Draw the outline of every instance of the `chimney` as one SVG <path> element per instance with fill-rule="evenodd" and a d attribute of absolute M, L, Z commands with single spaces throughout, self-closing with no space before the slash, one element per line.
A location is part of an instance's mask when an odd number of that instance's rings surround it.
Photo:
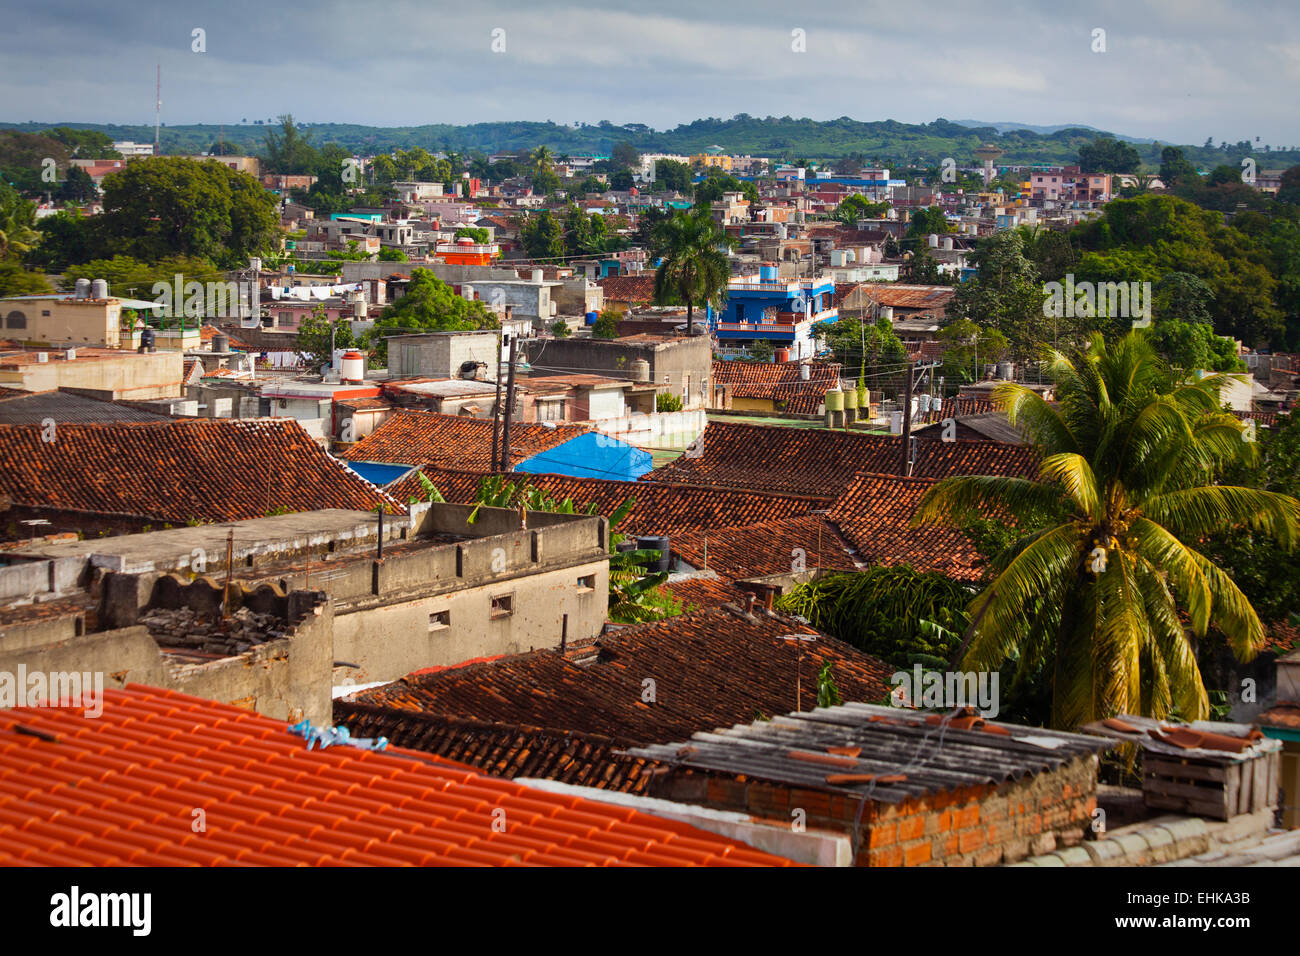
<path fill-rule="evenodd" d="M 747 591 L 745 594 L 744 609 L 746 614 L 752 614 L 756 597 L 752 591 Z"/>

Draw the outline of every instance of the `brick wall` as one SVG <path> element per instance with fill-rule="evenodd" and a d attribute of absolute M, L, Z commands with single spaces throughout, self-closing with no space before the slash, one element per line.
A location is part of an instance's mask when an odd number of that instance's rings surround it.
<path fill-rule="evenodd" d="M 1096 804 L 1096 757 L 1085 754 L 1051 771 L 998 785 L 984 784 L 930 794 L 895 804 L 863 802 L 853 796 L 754 780 L 680 772 L 658 785 L 656 795 L 794 824 L 801 809 L 805 827 L 858 834 L 856 863 L 860 866 L 986 866 L 1012 862 L 1080 843 L 1087 833 Z"/>

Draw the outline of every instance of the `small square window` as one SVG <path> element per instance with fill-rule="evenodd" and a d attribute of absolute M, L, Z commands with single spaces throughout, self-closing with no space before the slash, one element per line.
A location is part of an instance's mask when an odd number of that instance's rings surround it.
<path fill-rule="evenodd" d="M 447 629 L 450 627 L 450 614 L 449 609 L 435 612 L 429 614 L 429 623 L 428 628 L 430 633 Z"/>
<path fill-rule="evenodd" d="M 513 594 L 494 596 L 491 600 L 491 617 L 494 619 L 509 616 L 513 613 Z"/>
<path fill-rule="evenodd" d="M 594 591 L 596 587 L 596 574 L 583 576 L 578 578 L 578 588 L 579 592 L 585 592 Z"/>

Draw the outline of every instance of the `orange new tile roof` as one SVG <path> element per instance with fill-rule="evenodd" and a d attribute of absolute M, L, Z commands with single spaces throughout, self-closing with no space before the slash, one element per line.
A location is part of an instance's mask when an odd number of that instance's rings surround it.
<path fill-rule="evenodd" d="M 443 467 L 484 471 L 491 470 L 493 422 L 488 419 L 478 419 L 405 409 L 394 412 L 373 432 L 345 453 L 350 460 L 409 464 L 433 464 Z M 513 422 L 511 428 L 511 464 L 516 465 L 536 455 L 554 448 L 588 431 L 587 426 L 559 424 L 552 429 L 536 423 Z"/>
<path fill-rule="evenodd" d="M 641 483 L 671 482 L 834 497 L 843 491 L 857 472 L 898 473 L 902 470 L 902 438 L 817 428 L 800 428 L 711 421 L 695 444 L 699 455 L 681 457 L 641 477 Z M 917 439 L 913 475 L 940 478 L 952 475 L 994 474 L 1037 477 L 1037 455 L 1030 447 L 987 441 L 953 442 Z"/>
<path fill-rule="evenodd" d="M 0 865 L 74 866 L 301 865 L 663 865 L 790 865 L 787 861 L 685 825 L 624 808 L 532 789 L 412 750 L 368 751 L 344 745 L 312 750 L 284 724 L 239 708 L 169 691 L 130 685 L 124 690 L 105 690 L 102 716 L 90 719 L 80 707 L 25 707 L 0 712 Z"/>
<path fill-rule="evenodd" d="M 908 564 L 920 571 L 938 571 L 956 580 L 973 581 L 980 577 L 984 562 L 968 538 L 958 530 L 943 526 L 912 527 L 911 523 L 923 494 L 935 483 L 934 479 L 859 473 L 835 503 L 828 517 L 856 549 L 859 559 L 869 564 L 890 565 Z"/>
<path fill-rule="evenodd" d="M 355 694 L 356 702 L 383 707 L 604 735 L 622 743 L 662 742 L 692 733 L 801 708 L 796 698 L 802 674 L 802 706 L 812 706 L 816 697 L 814 676 L 824 663 L 831 663 L 834 679 L 845 700 L 875 702 L 885 699 L 894 668 L 846 643 L 825 635 L 796 647 L 783 636 L 817 632 L 786 617 L 757 612 L 752 621 L 724 608 L 711 608 L 653 623 L 620 628 L 590 641 L 569 645 L 570 656 L 546 649 L 404 679 Z M 345 721 L 350 702 L 335 701 L 335 720 Z M 646 702 L 646 678 L 654 680 L 655 702 Z M 584 649 L 591 655 L 588 664 L 574 660 Z"/>
<path fill-rule="evenodd" d="M 815 414 L 824 401 L 827 390 L 838 387 L 841 367 L 838 363 L 806 362 L 765 363 L 741 361 L 714 361 L 712 365 L 713 383 L 728 385 L 731 395 L 736 398 L 768 399 L 784 403 L 784 410 L 794 414 Z M 802 380 L 800 368 L 805 365 L 809 368 L 809 380 Z"/>
<path fill-rule="evenodd" d="M 127 516 L 183 524 L 191 519 L 218 521 L 252 519 L 275 511 L 296 512 L 332 508 L 370 511 L 382 503 L 405 509 L 324 451 L 294 419 L 183 419 L 154 422 L 121 422 L 109 424 L 57 423 L 53 441 L 44 441 L 42 425 L 0 425 L 0 492 L 20 504 L 74 512 Z"/>
<path fill-rule="evenodd" d="M 505 477 L 517 484 L 526 480 L 560 502 L 570 498 L 579 512 L 594 503 L 598 514 L 608 516 L 631 496 L 636 501 L 617 531 L 628 533 L 673 535 L 688 530 L 748 524 L 798 516 L 829 507 L 831 498 L 759 492 L 749 490 L 680 485 L 664 482 L 618 481 L 545 474 L 513 473 Z M 473 503 L 483 474 L 427 467 L 421 469 L 448 502 Z M 406 503 L 413 497 L 422 502 L 426 497 L 414 472 L 386 487 L 396 499 Z"/>

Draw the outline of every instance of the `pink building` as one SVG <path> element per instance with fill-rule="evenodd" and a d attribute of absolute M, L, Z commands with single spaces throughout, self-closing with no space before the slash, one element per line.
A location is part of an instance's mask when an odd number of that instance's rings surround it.
<path fill-rule="evenodd" d="M 1111 175 L 1102 173 L 1083 173 L 1077 165 L 1032 170 L 1029 175 L 1031 200 L 1048 200 L 1062 202 L 1108 202 L 1111 198 Z"/>

